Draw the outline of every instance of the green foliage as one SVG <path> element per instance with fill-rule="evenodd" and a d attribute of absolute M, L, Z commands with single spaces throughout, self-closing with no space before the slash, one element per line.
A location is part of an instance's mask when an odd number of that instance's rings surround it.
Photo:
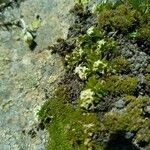
<path fill-rule="evenodd" d="M 107 78 L 106 79 L 106 86 L 109 92 L 113 95 L 118 95 L 125 94 L 134 95 L 135 92 L 137 87 L 137 79 L 136 77 L 132 77 L 128 76 L 124 78 L 121 77 L 116 75 L 113 75 Z"/>
<path fill-rule="evenodd" d="M 117 73 L 126 74 L 130 72 L 130 63 L 127 59 L 122 56 L 118 56 L 120 57 L 115 58 L 113 62 L 115 66 L 115 69 Z"/>
<path fill-rule="evenodd" d="M 140 41 L 140 39 L 150 42 L 150 23 L 148 24 L 143 24 L 138 30 L 138 34 L 137 39 L 139 39 Z"/>
<path fill-rule="evenodd" d="M 146 83 L 149 89 L 150 87 L 150 74 L 146 74 L 145 77 Z"/>
<path fill-rule="evenodd" d="M 148 97 L 141 97 L 137 98 L 132 96 L 127 96 L 123 99 L 126 101 L 126 109 L 122 112 L 117 111 L 111 112 L 106 113 L 105 118 L 101 126 L 101 133 L 105 134 L 110 135 L 114 133 L 123 131 L 124 132 L 128 132 L 135 133 L 135 136 L 133 140 L 137 140 L 135 141 L 138 142 L 144 141 L 149 143 L 150 141 L 150 121 L 149 119 L 145 119 L 144 114 L 143 107 L 147 105 L 150 101 L 150 98 Z"/>
<path fill-rule="evenodd" d="M 113 2 L 115 3 L 108 1 L 110 0 L 105 0 L 107 1 L 103 1 L 99 4 L 94 5 L 92 9 L 93 14 L 94 13 L 98 13 L 99 15 L 99 13 L 104 11 L 105 10 L 114 9 L 119 5 L 123 3 L 121 1 Z"/>
<path fill-rule="evenodd" d="M 139 11 L 143 14 L 145 14 L 149 13 L 150 9 L 149 5 L 150 6 L 149 0 L 143 0 L 145 1 L 141 0 L 126 0 L 127 3 L 131 4 L 133 8 Z"/>
<path fill-rule="evenodd" d="M 29 27 L 29 31 L 32 32 L 36 32 L 37 30 L 41 25 L 41 19 L 42 18 L 38 17 L 34 20 L 33 21 Z"/>
<path fill-rule="evenodd" d="M 77 46 L 73 52 L 65 56 L 66 63 L 68 66 L 68 68 L 73 69 L 76 67 L 83 66 L 87 68 L 86 71 L 87 77 L 89 77 L 93 74 L 102 74 L 114 72 L 114 68 L 109 60 L 111 60 L 116 54 L 117 56 L 117 44 L 113 39 L 107 38 L 104 39 L 104 32 L 99 30 L 95 27 L 92 27 L 88 29 L 87 34 L 81 36 L 77 39 L 76 46 Z"/>
<path fill-rule="evenodd" d="M 107 91 L 105 87 L 104 80 L 98 78 L 98 76 L 92 75 L 94 76 L 90 77 L 86 83 L 86 85 L 85 89 L 92 89 L 93 92 L 94 90 L 94 92 L 97 97 L 97 98 L 101 98 L 107 94 Z"/>
<path fill-rule="evenodd" d="M 120 5 L 114 9 L 106 9 L 101 12 L 99 16 L 99 27 L 102 28 L 106 29 L 107 30 L 116 30 L 120 31 L 124 33 L 133 29 L 137 21 L 137 20 L 139 13 L 135 10 L 132 9 L 131 6 L 130 6 L 126 4 L 122 4 Z"/>
<path fill-rule="evenodd" d="M 149 21 L 150 19 L 150 4 L 148 0 L 143 1 L 141 0 L 127 0 L 123 2 L 110 3 L 112 2 L 107 3 L 103 3 L 96 6 L 96 11 L 98 12 L 99 16 L 99 28 L 102 28 L 109 32 L 110 31 L 115 31 L 117 30 L 120 34 L 120 32 L 126 35 L 128 33 L 130 38 L 134 38 L 139 40 L 143 39 L 142 40 L 150 41 L 150 29 L 149 31 L 150 25 Z"/>
<path fill-rule="evenodd" d="M 99 21 L 97 26 L 92 26 L 87 30 L 86 34 L 83 34 L 76 38 L 75 49 L 70 52 L 68 51 L 65 59 L 65 63 L 68 69 L 72 71 L 79 76 L 80 80 L 85 84 L 83 91 L 80 92 L 80 96 L 78 99 L 78 106 L 72 106 L 69 102 L 71 101 L 68 92 L 65 87 L 62 86 L 58 88 L 54 96 L 48 101 L 45 104 L 39 112 L 39 120 L 44 123 L 50 135 L 48 146 L 48 150 L 94 150 L 101 150 L 105 149 L 92 139 L 92 137 L 96 132 L 103 136 L 109 137 L 111 134 L 123 131 L 124 132 L 132 132 L 136 135 L 133 140 L 139 142 L 144 141 L 150 144 L 150 120 L 145 115 L 144 108 L 149 105 L 150 98 L 145 96 L 139 97 L 138 98 L 134 97 L 137 89 L 138 80 L 136 76 L 130 76 L 130 63 L 124 56 L 119 56 L 118 45 L 114 38 L 108 36 L 108 32 L 112 31 L 117 34 L 120 33 L 134 39 L 149 41 L 150 36 L 149 27 L 149 11 L 148 4 L 144 3 L 140 0 L 127 0 L 124 2 L 113 3 L 109 2 L 98 5 L 95 8 Z M 123 99 L 125 103 L 125 108 L 121 110 L 110 111 L 105 113 L 101 122 L 94 113 L 88 113 L 88 110 L 93 110 L 99 103 L 109 96 L 115 98 L 119 96 L 124 97 Z M 148 74 L 150 69 L 149 65 L 147 66 L 145 78 L 146 87 L 149 91 L 150 85 L 150 75 Z M 77 10 L 81 10 L 84 11 L 83 4 L 87 4 L 89 0 L 81 1 L 83 0 L 78 0 Z M 84 14 L 80 13 L 81 17 Z"/>
<path fill-rule="evenodd" d="M 149 73 L 150 73 L 150 64 L 149 64 L 146 69 L 146 72 Z"/>
<path fill-rule="evenodd" d="M 94 76 L 90 77 L 86 83 L 85 88 L 85 90 L 80 93 L 84 92 L 83 93 L 85 94 L 81 94 L 79 102 L 80 106 L 84 108 L 89 110 L 94 108 L 100 101 L 103 101 L 103 98 L 108 94 L 114 96 L 122 95 L 123 94 L 128 95 L 128 94 L 132 95 L 136 92 L 137 84 L 137 78 L 135 77 L 130 77 L 130 76 L 123 78 L 119 76 L 115 75 L 112 75 L 103 79 L 98 77 L 99 76 L 92 75 Z"/>
<path fill-rule="evenodd" d="M 63 149 L 72 150 L 76 149 L 78 150 L 82 149 L 85 150 L 95 148 L 98 150 L 101 148 L 97 144 L 92 141 L 92 137 L 94 133 L 98 132 L 98 130 L 99 120 L 95 114 L 91 113 L 84 112 L 84 111 L 77 108 L 75 108 L 70 104 L 66 102 L 68 98 L 65 88 L 61 87 L 56 91 L 56 92 L 55 96 L 45 103 L 45 104 L 42 108 L 39 113 L 39 119 L 44 123 L 45 123 L 46 127 L 49 132 L 50 136 L 50 139 L 48 145 L 48 150 L 65 150 Z M 44 122 L 45 118 L 51 118 L 51 122 L 50 123 Z"/>
<path fill-rule="evenodd" d="M 107 95 L 107 89 L 105 88 L 104 81 L 100 79 L 99 78 L 98 76 L 94 75 L 91 77 L 90 77 L 86 83 L 85 89 L 81 92 L 81 93 L 79 101 L 80 107 L 84 108 L 85 109 L 90 110 L 94 108 L 99 102 L 100 101 L 104 98 L 103 97 Z"/>

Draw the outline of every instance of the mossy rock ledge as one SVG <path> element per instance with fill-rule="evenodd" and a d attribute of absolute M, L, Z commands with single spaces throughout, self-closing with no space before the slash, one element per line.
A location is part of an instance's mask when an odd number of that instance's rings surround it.
<path fill-rule="evenodd" d="M 51 47 L 53 53 L 57 53 L 61 56 L 66 72 L 59 84 L 59 86 L 55 92 L 54 96 L 44 104 L 42 108 L 39 112 L 39 120 L 49 133 L 49 141 L 47 147 L 48 150 L 129 150 L 138 150 L 142 149 L 146 150 L 150 150 L 150 76 L 149 72 L 150 68 L 149 38 L 150 18 L 149 1 L 141 1 L 129 0 L 113 2 L 105 2 L 97 4 L 92 7 L 81 0 L 76 3 L 74 7 L 70 12 L 74 15 L 74 22 L 69 29 L 67 39 L 58 39 L 56 44 Z"/>

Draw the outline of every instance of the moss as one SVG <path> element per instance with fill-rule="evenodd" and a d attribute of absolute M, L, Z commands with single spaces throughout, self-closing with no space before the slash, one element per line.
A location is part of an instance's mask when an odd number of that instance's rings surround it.
<path fill-rule="evenodd" d="M 127 104 L 133 101 L 135 101 L 135 97 L 136 96 L 128 95 L 124 97 L 124 100 L 126 103 Z"/>
<path fill-rule="evenodd" d="M 137 78 L 135 77 L 130 77 L 130 76 L 123 78 L 119 76 L 113 75 L 107 78 L 106 79 L 106 86 L 108 90 L 112 95 L 116 95 L 127 94 L 134 95 L 135 91 L 136 91 L 137 83 Z"/>
<path fill-rule="evenodd" d="M 146 84 L 150 90 L 150 74 L 146 74 L 145 76 Z"/>
<path fill-rule="evenodd" d="M 119 31 L 117 32 L 122 33 L 125 35 L 129 34 L 131 36 L 128 36 L 134 38 L 138 39 L 138 41 L 144 40 L 149 42 L 150 40 L 150 29 L 149 31 L 150 26 L 149 21 L 150 20 L 149 13 L 150 15 L 149 5 L 148 1 L 137 1 L 133 0 L 129 1 L 127 0 L 123 3 L 118 3 L 118 2 L 111 6 L 110 7 L 110 3 L 106 3 L 102 5 L 99 6 L 99 21 L 98 21 L 100 30 L 102 28 L 109 32 L 110 31 Z"/>
<path fill-rule="evenodd" d="M 150 24 L 143 24 L 138 30 L 138 37 L 136 37 L 140 40 L 144 40 L 150 42 Z"/>
<path fill-rule="evenodd" d="M 124 4 L 120 5 L 114 9 L 102 10 L 104 11 L 100 12 L 99 21 L 99 26 L 106 29 L 115 30 L 113 29 L 120 31 L 124 33 L 127 31 L 133 30 L 133 28 L 136 24 L 137 26 L 137 21 L 139 13 L 135 10 L 133 10 L 131 6 L 128 4 Z"/>
<path fill-rule="evenodd" d="M 146 69 L 146 72 L 149 73 L 150 73 L 150 65 L 148 65 Z"/>
<path fill-rule="evenodd" d="M 137 140 L 137 142 L 143 141 L 150 142 L 150 135 L 149 137 L 150 129 L 150 120 L 145 118 L 143 114 L 143 107 L 147 104 L 149 103 L 150 99 L 149 97 L 143 97 L 137 98 L 132 96 L 128 96 L 123 99 L 127 99 L 128 103 L 125 110 L 121 112 L 109 112 L 105 114 L 105 118 L 101 126 L 101 133 L 105 134 L 110 135 L 119 131 L 135 133 L 134 141 L 135 140 Z"/>
<path fill-rule="evenodd" d="M 130 72 L 131 71 L 130 68 L 130 63 L 127 59 L 122 56 L 120 56 L 114 59 L 114 64 L 117 66 L 115 68 L 117 73 L 126 74 Z"/>
<path fill-rule="evenodd" d="M 50 139 L 48 145 L 48 149 L 51 150 L 62 150 L 66 149 L 68 150 L 79 149 L 85 150 L 89 148 L 99 147 L 100 148 L 96 143 L 93 143 L 92 138 L 93 134 L 97 132 L 99 123 L 99 120 L 95 114 L 91 113 L 87 113 L 78 108 L 74 108 L 71 104 L 65 102 L 68 98 L 65 88 L 61 87 L 56 91 L 56 95 L 46 103 L 45 104 L 39 113 L 39 119 L 44 122 L 45 125 L 49 132 L 51 138 Z M 51 118 L 51 122 L 45 122 L 45 118 Z"/>
<path fill-rule="evenodd" d="M 150 143 L 150 120 L 144 113 L 144 107 L 149 105 L 150 98 L 145 96 L 137 98 L 135 97 L 137 88 L 138 80 L 136 76 L 130 76 L 130 62 L 122 56 L 119 56 L 118 45 L 114 38 L 118 38 L 115 34 L 118 33 L 125 35 L 130 33 L 132 38 L 136 39 L 149 40 L 149 34 L 147 30 L 149 29 L 148 19 L 148 15 L 137 9 L 134 8 L 129 1 L 125 3 L 123 3 L 112 5 L 111 3 L 105 4 L 98 10 L 99 22 L 98 27 L 95 20 L 91 23 L 87 23 L 90 19 L 91 13 L 85 10 L 83 6 L 77 4 L 72 12 L 76 15 L 77 19 L 72 31 L 71 29 L 67 40 L 59 39 L 57 44 L 52 49 L 63 57 L 66 65 L 67 71 L 63 81 L 52 98 L 48 101 L 45 104 L 39 112 L 39 118 L 49 132 L 50 137 L 47 149 L 52 150 L 91 150 L 96 149 L 94 150 L 106 149 L 101 146 L 103 142 L 99 143 L 94 140 L 95 137 L 103 141 L 107 138 L 116 133 L 121 132 L 125 133 L 128 132 L 134 133 L 134 138 L 133 140 L 138 142 L 145 141 L 146 143 Z M 114 106 L 112 104 L 118 96 L 124 99 L 125 104 L 125 108 L 120 110 L 115 109 L 115 111 L 108 111 Z M 150 75 L 146 74 L 145 78 L 147 87 L 148 91 L 150 87 Z M 103 117 L 100 121 L 95 113 L 90 113 L 96 111 Z M 98 107 L 106 107 L 111 105 L 111 108 L 107 109 L 101 111 Z M 108 31 L 117 31 L 113 34 L 113 38 L 110 38 L 112 32 L 108 35 Z M 81 73 L 85 73 L 86 79 L 82 79 Z M 84 32 L 79 31 L 75 32 L 76 30 L 80 30 L 82 27 Z M 149 65 L 146 70 L 146 73 L 149 73 Z M 79 100 L 79 105 L 77 105 L 76 100 Z M 69 71 L 71 71 L 71 76 L 69 75 Z M 93 110 L 89 113 L 87 110 Z M 79 108 L 80 105 L 84 110 Z M 88 72 L 84 72 L 85 69 Z"/>
<path fill-rule="evenodd" d="M 80 99 L 80 106 L 88 110 L 93 109 L 102 101 L 103 101 L 104 98 L 109 95 L 114 96 L 130 95 L 134 95 L 136 93 L 137 85 L 138 82 L 136 77 L 132 77 L 128 76 L 123 78 L 123 77 L 115 75 L 112 75 L 108 77 L 105 77 L 101 78 L 97 75 L 98 76 L 94 75 L 91 77 L 90 77 L 86 83 L 85 88 L 85 90 L 81 92 Z"/>

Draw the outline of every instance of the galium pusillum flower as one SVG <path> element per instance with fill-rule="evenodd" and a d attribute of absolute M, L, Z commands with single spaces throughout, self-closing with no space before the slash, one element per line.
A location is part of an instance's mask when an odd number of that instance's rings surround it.
<path fill-rule="evenodd" d="M 86 66 L 82 66 L 80 65 L 76 67 L 74 72 L 79 75 L 80 79 L 84 80 L 85 79 L 87 78 L 87 74 L 88 68 Z"/>
<path fill-rule="evenodd" d="M 97 71 L 99 68 L 100 66 L 102 70 L 101 69 L 102 72 L 100 73 L 104 73 L 104 69 L 107 67 L 107 63 L 102 62 L 104 61 L 99 60 L 95 62 L 94 61 L 93 67 L 93 71 Z"/>
<path fill-rule="evenodd" d="M 93 106 L 95 105 L 93 105 L 94 97 L 95 93 L 90 89 L 86 89 L 88 90 L 81 91 L 80 95 L 80 99 L 81 103 L 80 102 L 80 107 L 82 107 L 86 109 L 88 109 L 90 105 Z"/>
<path fill-rule="evenodd" d="M 97 43 L 98 45 L 97 46 L 100 50 L 102 46 L 103 45 L 107 42 L 103 39 L 101 41 L 100 39 Z"/>
<path fill-rule="evenodd" d="M 82 56 L 83 52 L 83 49 L 81 48 L 74 50 L 72 54 L 73 54 L 73 58 L 74 57 Z"/>
<path fill-rule="evenodd" d="M 68 61 L 70 57 L 69 55 L 66 55 L 65 58 L 66 61 Z"/>
<path fill-rule="evenodd" d="M 93 6 L 91 10 L 92 13 L 94 14 L 96 12 L 97 8 L 97 4 L 93 5 Z"/>
<path fill-rule="evenodd" d="M 78 51 L 78 52 L 81 57 L 83 53 L 83 49 L 81 47 Z"/>
<path fill-rule="evenodd" d="M 90 35 L 94 33 L 94 31 L 95 27 L 93 26 L 92 26 L 87 30 L 87 34 Z"/>

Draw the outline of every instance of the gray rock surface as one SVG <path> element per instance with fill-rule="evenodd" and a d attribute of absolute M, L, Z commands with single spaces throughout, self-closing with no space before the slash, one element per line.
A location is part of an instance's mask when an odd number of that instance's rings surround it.
<path fill-rule="evenodd" d="M 65 18 L 71 18 L 68 14 L 69 10 L 73 5 L 73 0 L 26 0 L 21 3 L 19 7 L 7 7 L 0 15 L 3 22 L 17 22 L 20 18 L 22 16 L 26 24 L 30 25 L 33 20 L 34 20 L 36 15 L 40 15 L 42 22 L 39 28 L 36 33 L 36 37 L 35 41 L 37 45 L 33 52 L 31 51 L 24 42 L 22 34 L 22 29 L 14 25 L 9 26 L 8 28 L 0 26 L 0 150 L 44 150 L 47 140 L 47 135 L 45 131 L 41 130 L 37 131 L 36 128 L 38 126 L 37 113 L 40 108 L 47 98 L 51 96 L 53 91 L 56 87 L 59 80 L 64 73 L 64 69 L 62 65 L 61 59 L 56 55 L 51 55 L 51 51 L 46 48 L 51 44 L 55 42 L 58 37 L 62 37 L 65 38 L 67 34 L 67 30 L 69 26 L 70 20 Z"/>

